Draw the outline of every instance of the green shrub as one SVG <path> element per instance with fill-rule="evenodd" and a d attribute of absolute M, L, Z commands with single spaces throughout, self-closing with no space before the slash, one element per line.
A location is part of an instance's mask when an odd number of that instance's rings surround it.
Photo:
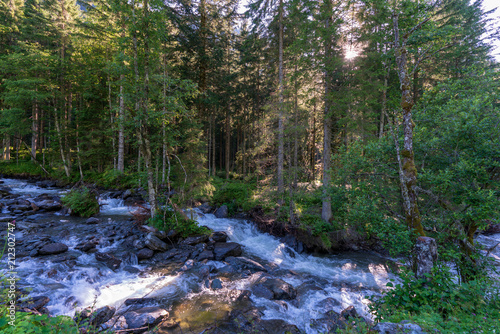
<path fill-rule="evenodd" d="M 206 234 L 210 233 L 210 230 L 203 226 L 199 226 L 197 222 L 193 219 L 186 218 L 184 215 L 177 212 L 171 207 L 167 207 L 163 212 L 158 214 L 153 218 L 148 219 L 147 223 L 151 226 L 163 231 L 175 230 L 178 234 L 184 237 Z"/>
<path fill-rule="evenodd" d="M 238 208 L 242 208 L 243 210 L 247 210 L 251 209 L 252 204 L 249 198 L 250 196 L 249 186 L 244 183 L 225 183 L 217 189 L 214 193 L 211 201 L 213 205 L 219 206 L 224 204 L 228 205 L 229 211 L 234 212 Z"/>
<path fill-rule="evenodd" d="M 475 332 L 492 333 L 500 331 L 500 322 L 498 316 L 500 312 L 500 296 L 497 289 L 491 287 L 491 281 L 480 279 L 460 284 L 454 280 L 448 267 L 444 266 L 434 268 L 429 278 L 416 279 L 411 271 L 403 271 L 400 276 L 402 283 L 395 286 L 391 283 L 386 284 L 391 288 L 382 298 L 370 298 L 373 303 L 368 307 L 375 316 L 376 321 L 382 321 L 399 322 L 403 320 L 410 320 L 421 325 L 424 329 L 433 331 L 437 329 L 440 333 L 471 333 Z"/>
<path fill-rule="evenodd" d="M 73 189 L 68 193 L 61 199 L 62 203 L 71 210 L 72 214 L 83 217 L 89 217 L 95 214 L 99 213 L 100 208 L 97 197 L 94 192 L 85 187 Z"/>

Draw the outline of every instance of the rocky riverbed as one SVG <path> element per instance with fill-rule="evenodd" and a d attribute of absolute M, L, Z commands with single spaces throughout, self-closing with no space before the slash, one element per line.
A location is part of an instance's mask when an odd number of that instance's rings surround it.
<path fill-rule="evenodd" d="M 182 238 L 172 231 L 166 233 L 147 226 L 141 226 L 133 219 L 131 203 L 142 200 L 130 192 L 101 193 L 101 214 L 88 219 L 70 216 L 59 200 L 66 190 L 50 182 L 34 183 L 4 178 L 0 186 L 0 234 L 4 237 L 9 222 L 15 221 L 17 271 L 19 279 L 17 286 L 20 292 L 30 297 L 19 299 L 18 308 L 24 311 L 73 316 L 78 321 L 86 320 L 93 328 L 140 333 L 157 326 L 157 333 L 325 333 L 345 327 L 356 319 L 371 323 L 365 296 L 381 293 L 392 274 L 393 261 L 370 252 L 352 252 L 339 255 L 314 255 L 303 253 L 299 244 L 260 232 L 249 221 L 215 217 L 208 205 L 187 213 L 196 217 L 200 224 L 208 227 L 213 232 L 202 236 Z M 419 333 L 418 325 L 403 324 L 379 324 L 374 329 L 386 334 L 404 327 Z"/>

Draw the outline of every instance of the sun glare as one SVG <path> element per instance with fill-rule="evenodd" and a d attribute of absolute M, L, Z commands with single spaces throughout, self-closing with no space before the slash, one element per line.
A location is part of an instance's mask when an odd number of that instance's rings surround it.
<path fill-rule="evenodd" d="M 358 52 L 353 50 L 347 50 L 345 54 L 346 59 L 350 60 L 358 56 Z"/>

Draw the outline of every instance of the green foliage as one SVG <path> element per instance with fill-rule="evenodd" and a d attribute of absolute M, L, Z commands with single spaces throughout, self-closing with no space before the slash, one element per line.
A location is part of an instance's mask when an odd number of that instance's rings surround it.
<path fill-rule="evenodd" d="M 71 209 L 72 214 L 83 217 L 89 217 L 95 214 L 99 213 L 100 208 L 98 200 L 94 192 L 89 189 L 85 187 L 73 189 L 63 197 L 61 200 L 64 205 Z"/>
<path fill-rule="evenodd" d="M 102 173 L 87 173 L 86 178 L 86 182 L 91 182 L 95 184 L 106 188 L 119 189 L 127 189 L 134 188 L 138 186 L 139 174 L 127 170 L 123 173 L 117 170 L 113 169 L 108 169 Z"/>
<path fill-rule="evenodd" d="M 196 235 L 209 234 L 210 230 L 203 226 L 199 226 L 195 219 L 190 219 L 183 214 L 178 212 L 171 207 L 167 207 L 163 212 L 156 215 L 155 217 L 148 219 L 147 224 L 148 224 L 160 230 L 168 232 L 169 230 L 173 230 L 183 237 L 196 236 Z"/>
<path fill-rule="evenodd" d="M 368 307 L 375 316 L 376 321 L 384 321 L 397 322 L 408 319 L 421 325 L 427 330 L 437 329 L 442 333 L 455 333 L 492 332 L 500 330 L 500 323 L 497 318 L 500 311 L 500 297 L 498 288 L 494 288 L 490 280 L 474 280 L 461 284 L 454 281 L 449 267 L 445 266 L 434 267 L 432 274 L 426 278 L 416 279 L 411 271 L 403 271 L 400 276 L 402 283 L 395 286 L 391 283 L 386 284 L 391 289 L 381 298 L 370 298 L 373 303 Z"/>
<path fill-rule="evenodd" d="M 256 204 L 250 199 L 251 191 L 251 186 L 245 183 L 235 182 L 226 182 L 221 185 L 218 185 L 216 190 L 213 195 L 211 201 L 213 205 L 219 206 L 224 204 L 227 205 L 230 213 L 234 213 L 238 208 L 245 210 L 249 210 Z"/>
<path fill-rule="evenodd" d="M 0 173 L 7 175 L 33 175 L 31 176 L 40 175 L 45 175 L 42 169 L 38 166 L 34 164 L 29 160 L 21 161 L 17 163 L 14 161 L 0 161 Z"/>

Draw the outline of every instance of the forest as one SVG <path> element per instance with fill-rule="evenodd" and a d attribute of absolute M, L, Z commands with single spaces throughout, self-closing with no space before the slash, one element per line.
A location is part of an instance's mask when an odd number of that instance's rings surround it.
<path fill-rule="evenodd" d="M 167 213 L 208 203 L 214 207 L 226 206 L 230 217 L 252 217 L 264 231 L 281 236 L 292 235 L 303 243 L 309 252 L 330 254 L 350 250 L 373 250 L 408 261 L 399 275 L 402 282 L 371 303 L 375 322 L 409 320 L 425 329 L 448 333 L 492 333 L 500 330 L 500 288 L 497 271 L 500 259 L 489 256 L 497 250 L 478 244 L 476 237 L 486 231 L 500 231 L 500 86 L 498 61 L 491 55 L 494 41 L 500 39 L 500 26 L 483 9 L 481 0 L 249 0 L 162 0 L 0 0 L 0 174 L 6 176 L 39 177 L 82 187 L 141 191 L 148 203 L 148 221 L 157 227 L 166 226 Z M 416 278 L 415 244 L 419 237 L 433 237 L 439 254 L 431 273 Z M 354 333 L 369 329 L 357 324 L 341 330 Z"/>

